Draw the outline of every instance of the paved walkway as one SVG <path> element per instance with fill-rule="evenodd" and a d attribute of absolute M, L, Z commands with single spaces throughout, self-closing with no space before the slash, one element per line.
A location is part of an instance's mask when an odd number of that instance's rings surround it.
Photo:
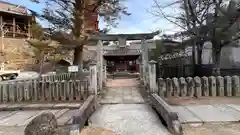
<path fill-rule="evenodd" d="M 100 127 L 109 129 L 121 135 L 169 135 L 169 133 L 165 127 L 162 124 L 158 117 L 152 109 L 146 104 L 144 104 L 144 101 L 139 92 L 137 87 L 138 83 L 136 79 L 117 79 L 108 81 L 108 91 L 106 95 L 102 100 L 101 103 L 105 103 L 89 118 L 90 126 L 95 127 Z"/>
<path fill-rule="evenodd" d="M 179 114 L 179 119 L 183 125 L 184 133 L 184 135 L 239 135 L 240 133 L 240 105 L 228 104 L 215 104 L 211 105 L 196 105 L 176 106 L 172 106 L 172 109 Z"/>
<path fill-rule="evenodd" d="M 240 120 L 240 105 L 228 104 L 215 104 L 211 105 L 195 105 L 177 106 L 171 106 L 173 111 L 177 112 L 179 115 L 179 119 L 181 122 L 182 123 L 197 123 L 216 122 L 239 122 Z"/>
<path fill-rule="evenodd" d="M 51 112 L 56 116 L 58 124 L 61 125 L 66 125 L 71 124 L 72 120 L 72 116 L 79 112 L 79 109 L 82 104 L 80 103 L 64 103 L 44 104 L 39 104 L 31 103 L 33 104 L 28 103 L 30 104 L 0 104 L 0 110 L 3 109 L 9 109 L 9 111 L 0 111 L 0 135 L 22 135 L 24 134 L 24 130 L 27 124 L 33 119 L 37 116 L 44 112 Z M 18 110 L 21 109 L 23 110 Z"/>

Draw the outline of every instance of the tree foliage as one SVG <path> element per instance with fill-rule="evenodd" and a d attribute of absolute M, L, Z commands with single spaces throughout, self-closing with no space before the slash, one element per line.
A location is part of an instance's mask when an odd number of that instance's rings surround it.
<path fill-rule="evenodd" d="M 56 29 L 61 30 L 67 31 L 65 30 L 70 30 L 74 40 L 76 40 L 79 42 L 76 46 L 74 50 L 74 64 L 80 65 L 81 66 L 83 62 L 82 60 L 83 56 L 83 46 L 88 43 L 89 35 L 93 34 L 94 33 L 85 32 L 84 29 L 84 21 L 86 21 L 86 18 L 90 20 L 92 19 L 91 16 L 95 14 L 93 13 L 98 13 L 99 16 L 102 17 L 107 24 L 107 26 L 112 26 L 116 27 L 117 23 L 117 20 L 121 18 L 119 17 L 122 15 L 129 15 L 129 13 L 127 13 L 127 9 L 123 4 L 123 0 L 31 0 L 32 2 L 39 3 L 43 2 L 47 5 L 46 6 L 43 10 L 43 14 L 38 15 L 43 19 L 46 20 Z"/>
<path fill-rule="evenodd" d="M 223 0 L 178 0 L 163 7 L 157 0 L 153 0 L 155 1 L 155 9 L 153 12 L 154 15 L 158 17 L 162 17 L 166 19 L 170 22 L 181 28 L 184 32 L 180 32 L 173 35 L 173 37 L 181 37 L 190 39 L 192 45 L 195 49 L 196 44 L 199 52 L 201 53 L 203 44 L 207 41 L 209 41 L 212 43 L 213 61 L 216 69 L 219 69 L 220 57 L 222 47 L 229 45 L 231 45 L 235 42 L 240 39 L 239 33 L 240 29 L 239 24 L 240 17 L 239 4 L 234 0 L 230 0 L 230 3 Z M 168 13 L 164 12 L 164 8 L 174 6 L 172 5 L 179 7 L 179 12 L 173 15 Z M 195 52 L 195 50 L 193 49 L 193 57 Z M 201 57 L 200 53 L 199 59 Z"/>
<path fill-rule="evenodd" d="M 162 40 L 155 40 L 155 42 L 156 48 L 152 50 L 151 49 L 150 55 L 150 59 L 153 60 L 157 61 L 161 54 L 162 54 L 164 45 Z"/>
<path fill-rule="evenodd" d="M 26 40 L 28 43 L 33 49 L 34 55 L 35 53 L 35 57 L 39 62 L 40 68 L 39 72 L 40 74 L 42 73 L 43 63 L 45 58 L 48 53 L 53 52 L 56 48 L 52 46 L 50 46 L 51 41 L 50 40 L 46 40 L 46 36 L 45 38 L 43 30 L 41 26 L 42 25 L 36 24 L 35 24 L 31 26 L 32 35 L 33 39 L 27 40 Z"/>

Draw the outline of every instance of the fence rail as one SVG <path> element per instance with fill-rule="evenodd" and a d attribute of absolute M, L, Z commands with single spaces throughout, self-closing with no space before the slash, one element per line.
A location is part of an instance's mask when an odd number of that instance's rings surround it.
<path fill-rule="evenodd" d="M 54 75 L 42 75 L 40 80 L 48 81 L 52 81 L 59 80 L 57 81 L 66 80 L 81 80 L 87 78 L 89 76 L 89 72 L 83 72 L 79 73 L 62 73 Z"/>
<path fill-rule="evenodd" d="M 89 92 L 89 81 L 87 80 L 72 80 L 52 81 L 46 81 L 32 80 L 29 80 L 25 81 L 9 82 L 0 84 L 0 102 L 4 102 L 4 103 L 8 102 L 39 101 L 66 101 L 83 100 L 87 98 L 90 93 Z"/>
<path fill-rule="evenodd" d="M 12 80 L 6 81 L 2 81 L 0 84 L 0 103 L 13 102 L 17 102 L 38 101 L 75 101 L 84 100 L 88 97 L 90 93 L 89 88 L 89 73 L 59 73 L 61 74 L 51 75 L 44 75 L 39 78 L 31 79 Z"/>
<path fill-rule="evenodd" d="M 165 78 L 167 79 L 159 78 L 158 80 L 157 93 L 161 96 L 169 98 L 170 97 L 193 97 L 212 96 L 240 96 L 240 87 L 239 76 L 223 76 L 225 77 L 220 76 L 216 77 L 211 76 L 209 77 L 197 77 L 191 78 L 193 77 L 182 78 L 184 77 L 176 78 Z"/>
<path fill-rule="evenodd" d="M 206 76 L 211 76 L 213 71 L 214 65 L 210 64 L 199 65 L 195 65 L 193 68 L 193 65 L 189 64 L 185 65 L 169 65 L 163 64 L 161 65 L 157 64 L 157 74 L 158 78 L 179 77 L 185 77 L 192 76 L 190 77 L 199 76 L 201 77 Z M 220 71 L 221 76 L 227 76 L 240 75 L 240 68 L 233 68 L 225 69 L 221 68 Z"/>

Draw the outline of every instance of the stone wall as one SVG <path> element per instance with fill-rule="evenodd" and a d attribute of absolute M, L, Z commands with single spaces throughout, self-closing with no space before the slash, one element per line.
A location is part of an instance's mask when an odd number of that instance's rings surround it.
<path fill-rule="evenodd" d="M 225 77 L 220 76 L 216 77 L 211 76 L 209 77 L 197 77 L 191 78 L 193 77 L 182 78 L 184 77 L 178 78 L 165 78 L 167 79 L 159 78 L 158 81 L 158 87 L 157 85 L 158 90 L 157 91 L 160 96 L 169 98 L 170 97 L 174 96 L 175 97 L 193 97 L 212 96 L 229 96 L 227 97 L 234 96 L 240 96 L 240 87 L 239 76 L 223 76 Z"/>

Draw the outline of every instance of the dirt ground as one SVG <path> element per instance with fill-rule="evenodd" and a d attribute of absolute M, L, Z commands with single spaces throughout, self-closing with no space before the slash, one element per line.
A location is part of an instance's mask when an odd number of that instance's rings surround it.
<path fill-rule="evenodd" d="M 108 129 L 100 128 L 94 128 L 86 127 L 88 128 L 84 128 L 81 132 L 80 135 L 120 135 L 116 133 L 115 133 L 112 131 Z"/>
<path fill-rule="evenodd" d="M 167 98 L 166 101 L 168 104 L 173 105 L 200 105 L 221 104 L 240 104 L 240 97 L 204 97 L 198 98 L 182 97 L 174 97 L 170 98 Z"/>
<path fill-rule="evenodd" d="M 137 80 L 135 79 L 108 79 L 107 87 L 115 88 L 118 87 L 134 87 L 138 85 L 139 84 Z"/>

